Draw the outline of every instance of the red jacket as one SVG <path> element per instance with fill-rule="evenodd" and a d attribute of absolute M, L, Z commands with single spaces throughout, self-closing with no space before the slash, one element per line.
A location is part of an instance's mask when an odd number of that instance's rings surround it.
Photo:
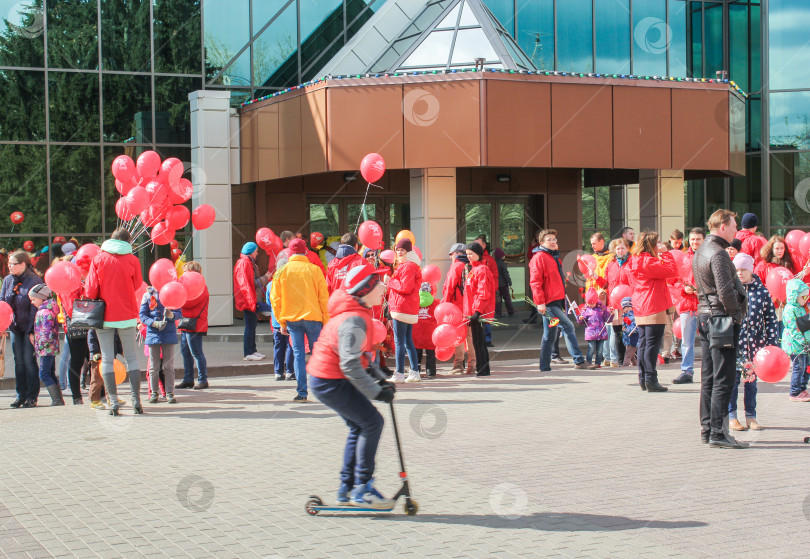
<path fill-rule="evenodd" d="M 544 250 L 538 250 L 534 255 L 529 265 L 530 277 L 530 285 L 532 292 L 533 300 L 536 305 L 543 305 L 556 301 L 565 299 L 565 290 L 562 278 L 558 267 L 557 262 L 553 256 Z"/>
<path fill-rule="evenodd" d="M 672 300 L 667 285 L 667 279 L 677 276 L 677 265 L 672 255 L 666 252 L 662 253 L 660 260 L 647 253 L 643 252 L 631 258 L 625 266 L 629 266 L 628 272 L 631 279 L 633 310 L 635 317 L 643 317 L 655 314 L 666 310 L 673 306 Z"/>
<path fill-rule="evenodd" d="M 480 260 L 471 263 L 472 268 L 468 273 L 465 282 L 465 288 L 463 304 L 463 312 L 465 316 L 472 316 L 476 311 L 486 318 L 493 318 L 495 307 L 495 292 L 497 289 L 497 284 L 488 268 L 484 262 Z"/>
<path fill-rule="evenodd" d="M 318 266 L 326 278 L 327 273 L 324 267 L 323 263 L 317 253 L 311 250 L 308 250 L 306 255 L 310 262 Z"/>
<path fill-rule="evenodd" d="M 619 285 L 630 285 L 630 281 L 628 275 L 628 270 L 627 263 L 629 262 L 630 256 L 621 267 L 615 258 L 608 263 L 605 272 L 605 277 L 608 283 L 607 292 L 611 293 L 613 289 Z"/>
<path fill-rule="evenodd" d="M 256 277 L 257 267 L 254 260 L 249 256 L 241 253 L 240 257 L 234 268 L 233 277 L 234 297 L 236 309 L 240 311 L 246 310 L 255 312 L 257 306 L 255 281 Z"/>
<path fill-rule="evenodd" d="M 766 280 L 769 273 L 774 269 L 781 266 L 774 263 L 763 261 L 765 260 L 761 260 L 755 265 L 754 272 L 761 280 L 763 285 L 767 285 Z M 796 274 L 797 270 L 793 267 L 785 266 L 791 273 Z"/>
<path fill-rule="evenodd" d="M 748 254 L 754 258 L 755 263 L 762 260 L 761 253 L 761 249 L 767 244 L 767 240 L 763 237 L 760 237 L 748 230 L 739 230 L 736 234 L 735 238 L 741 240 L 742 244 L 741 252 Z"/>
<path fill-rule="evenodd" d="M 432 340 L 433 333 L 437 326 L 437 323 L 434 317 L 434 312 L 439 301 L 434 301 L 429 307 L 420 307 L 418 316 L 419 316 L 417 323 L 413 326 L 413 339 L 415 347 L 419 349 L 435 350 L 435 345 Z"/>
<path fill-rule="evenodd" d="M 442 297 L 442 301 L 452 303 L 457 306 L 459 310 L 463 310 L 463 276 L 465 263 L 457 259 L 454 259 L 447 274 L 443 288 Z"/>
<path fill-rule="evenodd" d="M 327 287 L 330 294 L 341 287 L 348 271 L 353 268 L 366 262 L 358 252 L 354 252 L 342 258 L 334 257 L 327 267 L 326 277 Z"/>
<path fill-rule="evenodd" d="M 372 336 L 369 334 L 373 332 L 371 309 L 363 306 L 343 289 L 339 289 L 331 295 L 328 304 L 328 311 L 331 318 L 323 328 L 317 341 L 312 348 L 312 355 L 307 365 L 307 373 L 312 376 L 328 379 L 340 379 L 345 377 L 340 365 L 338 330 L 343 321 L 352 316 L 361 316 L 365 322 L 367 335 L 363 343 L 363 352 L 371 351 Z M 364 367 L 368 365 L 364 354 L 362 359 Z"/>
<path fill-rule="evenodd" d="M 85 296 L 91 299 L 101 299 L 105 301 L 105 322 L 118 322 L 134 320 L 138 319 L 140 306 L 135 297 L 135 293 L 143 281 L 140 262 L 132 253 L 131 245 L 123 241 L 115 240 L 107 240 L 101 245 L 101 250 L 95 257 L 92 262 L 85 285 Z"/>
<path fill-rule="evenodd" d="M 419 307 L 419 289 L 422 282 L 420 266 L 413 260 L 419 258 L 412 252 L 407 252 L 406 260 L 399 265 L 388 283 L 388 303 L 392 318 L 410 324 L 414 324 L 418 321 Z"/>
<path fill-rule="evenodd" d="M 678 314 L 697 311 L 698 303 L 698 298 L 696 293 L 687 293 L 684 288 L 684 283 L 678 282 L 677 287 L 680 292 L 680 299 L 676 306 L 676 310 Z"/>
<path fill-rule="evenodd" d="M 183 318 L 193 318 L 197 317 L 196 326 L 192 329 L 182 329 L 180 331 L 202 333 L 206 333 L 208 329 L 208 315 L 209 293 L 206 285 L 202 294 L 195 299 L 187 302 L 181 309 Z"/>
<path fill-rule="evenodd" d="M 484 252 L 483 261 L 487 266 L 491 273 L 495 281 L 495 285 L 498 286 L 499 273 L 497 268 L 497 264 L 495 260 L 485 248 Z"/>

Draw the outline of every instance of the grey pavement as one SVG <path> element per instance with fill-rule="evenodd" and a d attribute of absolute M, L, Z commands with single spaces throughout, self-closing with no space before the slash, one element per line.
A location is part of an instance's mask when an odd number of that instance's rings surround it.
<path fill-rule="evenodd" d="M 786 383 L 760 386 L 758 416 L 767 430 L 740 434 L 753 447 L 739 451 L 711 449 L 700 443 L 697 417 L 698 385 L 672 386 L 667 394 L 648 394 L 637 389 L 635 371 L 622 369 L 579 371 L 563 366 L 541 375 L 533 359 L 496 362 L 492 378 L 440 376 L 437 380 L 399 386 L 395 402 L 413 494 L 421 509 L 415 517 L 401 513 L 308 516 L 303 508 L 309 494 L 333 501 L 347 428 L 335 414 L 319 403 L 293 404 L 293 384 L 258 375 L 216 379 L 210 391 L 178 391 L 179 405 L 145 405 L 146 416 L 133 416 L 128 405 L 117 419 L 83 406 L 10 410 L 11 392 L 0 393 L 0 428 L 4 445 L 0 475 L 0 555 L 11 557 L 351 557 L 355 556 L 468 557 L 806 557 L 802 542 L 810 524 L 810 489 L 805 481 L 810 447 L 801 441 L 810 434 L 810 404 L 788 402 Z M 380 405 L 387 422 L 378 454 L 376 481 L 386 495 L 398 488 L 398 467 L 388 410 Z M 660 368 L 665 385 L 677 373 L 673 365 Z"/>

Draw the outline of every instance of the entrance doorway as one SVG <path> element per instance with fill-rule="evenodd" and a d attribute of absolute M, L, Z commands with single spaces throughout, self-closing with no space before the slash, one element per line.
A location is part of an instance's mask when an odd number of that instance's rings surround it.
<path fill-rule="evenodd" d="M 358 224 L 366 220 L 376 221 L 383 229 L 384 237 L 387 241 L 386 246 L 392 246 L 396 235 L 400 230 L 409 228 L 410 220 L 410 203 L 408 196 L 380 196 L 374 197 L 368 196 L 363 214 L 363 197 L 315 198 L 308 198 L 308 215 L 310 232 L 321 232 L 327 240 L 335 237 L 339 238 L 347 232 L 355 232 Z"/>

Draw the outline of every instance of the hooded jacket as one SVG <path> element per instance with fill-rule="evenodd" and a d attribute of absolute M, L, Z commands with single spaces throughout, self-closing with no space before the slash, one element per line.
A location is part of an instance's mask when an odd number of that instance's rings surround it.
<path fill-rule="evenodd" d="M 418 321 L 413 328 L 413 339 L 416 349 L 435 350 L 435 345 L 432 340 L 432 336 L 437 326 L 434 314 L 435 309 L 439 302 L 435 300 L 429 307 L 419 307 Z"/>
<path fill-rule="evenodd" d="M 463 277 L 465 265 L 468 263 L 466 256 L 461 255 L 457 255 L 453 261 L 447 274 L 443 288 L 442 295 L 442 301 L 451 303 L 457 306 L 459 310 L 463 310 L 463 298 L 464 292 Z"/>
<path fill-rule="evenodd" d="M 346 275 L 350 269 L 364 263 L 365 261 L 352 246 L 341 244 L 336 251 L 335 258 L 332 259 L 327 268 L 326 277 L 327 289 L 330 294 L 341 287 Z"/>
<path fill-rule="evenodd" d="M 767 244 L 767 240 L 763 237 L 759 237 L 754 233 L 748 230 L 742 229 L 736 233 L 735 238 L 741 240 L 741 251 L 753 257 L 756 263 L 762 259 L 761 254 L 761 249 Z"/>
<path fill-rule="evenodd" d="M 677 276 L 677 265 L 672 255 L 667 252 L 662 253 L 659 259 L 646 252 L 643 252 L 633 256 L 627 264 L 633 292 L 632 297 L 634 316 L 639 317 L 651 316 L 664 311 L 673 306 L 666 280 Z M 731 260 L 727 259 L 731 265 Z"/>
<path fill-rule="evenodd" d="M 738 359 L 743 362 L 752 361 L 758 350 L 769 345 L 778 345 L 778 322 L 775 309 L 769 292 L 755 274 L 751 283 L 743 284 L 746 290 L 748 303 L 746 315 L 741 327 L 739 342 L 737 347 Z"/>
<path fill-rule="evenodd" d="M 126 328 L 135 327 L 140 309 L 134 293 L 143 283 L 140 261 L 132 253 L 132 246 L 125 241 L 110 239 L 103 243 L 100 251 L 93 260 L 85 284 L 85 296 L 91 299 L 101 299 L 105 301 L 104 328 Z"/>
<path fill-rule="evenodd" d="M 170 320 L 166 320 L 164 317 L 165 306 L 160 302 L 158 291 L 149 286 L 141 301 L 139 316 L 141 323 L 146 326 L 146 334 L 144 343 L 147 345 L 170 344 L 177 344 L 178 340 L 176 324 L 176 320 L 182 318 L 182 313 L 178 310 L 173 311 L 174 317 Z M 155 321 L 165 321 L 166 323 L 164 330 L 157 330 L 153 325 Z"/>
<path fill-rule="evenodd" d="M 808 292 L 808 287 L 803 281 L 794 278 L 788 281 L 786 287 L 786 294 L 787 300 L 782 313 L 782 318 L 784 329 L 782 335 L 782 341 L 781 346 L 784 351 L 790 355 L 795 355 L 807 353 L 806 347 L 810 346 L 810 330 L 804 333 L 800 332 L 796 320 L 808 314 L 804 307 L 799 306 L 797 299 L 803 293 Z"/>
<path fill-rule="evenodd" d="M 565 299 L 565 291 L 558 251 L 550 251 L 539 245 L 534 251 L 534 255 L 529 265 L 530 283 L 534 304 L 539 305 L 547 304 Z"/>
<path fill-rule="evenodd" d="M 28 296 L 28 291 L 35 286 L 44 283 L 41 277 L 29 268 L 19 276 L 9 275 L 4 278 L 0 292 L 0 299 L 11 306 L 14 316 L 9 329 L 16 334 L 29 334 L 33 332 L 34 325 L 37 309 L 32 305 Z"/>
<path fill-rule="evenodd" d="M 608 328 L 607 323 L 613 314 L 600 302 L 593 307 L 585 306 L 577 317 L 577 321 L 581 324 L 585 325 L 585 341 L 608 340 Z"/>
<path fill-rule="evenodd" d="M 422 283 L 421 270 L 419 264 L 420 260 L 414 251 L 408 251 L 405 257 L 405 261 L 398 266 L 388 283 L 388 304 L 392 319 L 409 324 L 416 324 L 418 320 L 419 308 L 419 289 Z"/>
<path fill-rule="evenodd" d="M 281 326 L 285 326 L 289 322 L 305 320 L 325 323 L 329 320 L 328 303 L 329 296 L 327 291 L 326 280 L 318 267 L 310 262 L 306 255 L 298 254 L 293 254 L 286 265 L 277 271 L 273 279 L 271 290 L 271 297 L 273 312 L 276 319 Z"/>
<path fill-rule="evenodd" d="M 257 290 L 263 291 L 269 280 L 263 275 L 259 276 L 259 270 L 255 260 L 248 255 L 241 254 L 234 268 L 233 279 L 234 297 L 236 309 L 242 311 L 246 310 L 255 312 L 257 308 Z"/>
<path fill-rule="evenodd" d="M 57 321 L 58 305 L 54 299 L 45 299 L 36 313 L 34 330 L 35 338 L 34 348 L 37 356 L 41 357 L 46 356 L 54 356 L 59 354 L 58 319 Z"/>
<path fill-rule="evenodd" d="M 698 294 L 698 313 L 716 316 L 731 316 L 735 323 L 741 323 L 745 316 L 747 300 L 745 289 L 737 276 L 735 267 L 725 250 L 730 244 L 719 236 L 710 234 L 706 238 L 695 253 L 692 264 L 692 269 Z"/>
<path fill-rule="evenodd" d="M 370 333 L 373 331 L 371 309 L 363 305 L 360 300 L 347 293 L 344 289 L 338 289 L 329 298 L 328 311 L 331 318 L 326 324 L 312 350 L 312 356 L 307 365 L 307 373 L 312 376 L 325 379 L 346 379 L 367 398 L 374 399 L 382 389 L 366 371 L 368 361 L 364 353 L 372 349 Z M 352 340 L 356 343 L 345 343 L 345 340 Z"/>
<path fill-rule="evenodd" d="M 465 316 L 470 316 L 478 312 L 485 318 L 493 318 L 495 307 L 495 292 L 497 289 L 497 282 L 486 265 L 482 260 L 478 260 L 469 264 L 472 268 L 466 273 L 463 312 Z"/>

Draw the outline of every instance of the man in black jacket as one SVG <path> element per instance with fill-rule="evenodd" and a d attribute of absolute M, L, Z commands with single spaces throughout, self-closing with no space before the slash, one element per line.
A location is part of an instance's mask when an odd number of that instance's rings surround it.
<path fill-rule="evenodd" d="M 741 325 L 746 313 L 747 299 L 745 289 L 736 274 L 736 270 L 725 250 L 734 239 L 737 229 L 734 212 L 722 209 L 713 213 L 708 221 L 709 235 L 695 253 L 692 265 L 698 296 L 698 332 L 702 349 L 702 359 L 700 413 L 702 442 L 718 448 L 744 448 L 749 445 L 737 441 L 728 434 L 727 426 L 729 401 L 735 380 L 737 349 Z"/>

